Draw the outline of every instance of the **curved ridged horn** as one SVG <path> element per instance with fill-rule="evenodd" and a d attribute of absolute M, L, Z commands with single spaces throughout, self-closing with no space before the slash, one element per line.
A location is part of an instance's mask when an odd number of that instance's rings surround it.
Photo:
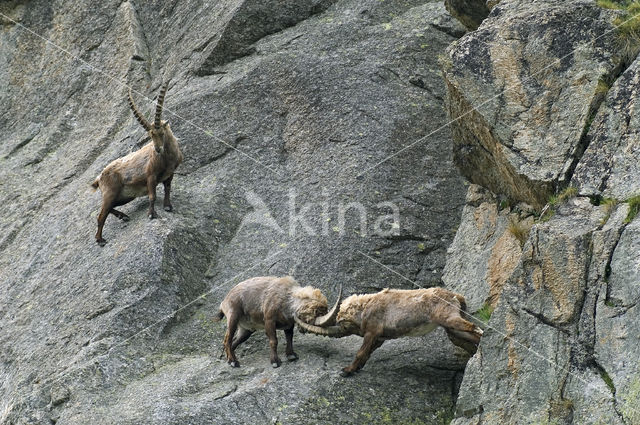
<path fill-rule="evenodd" d="M 341 283 L 340 287 L 338 297 L 336 302 L 332 309 L 326 314 L 322 316 L 316 318 L 314 323 L 316 326 L 325 327 L 332 325 L 335 325 L 336 319 L 342 299 L 342 293 L 343 287 Z"/>
<path fill-rule="evenodd" d="M 303 329 L 307 331 L 318 335 L 331 337 L 336 338 L 342 337 L 347 335 L 341 327 L 337 326 L 322 327 L 306 323 L 294 315 L 294 319 L 297 324 Z"/>
<path fill-rule="evenodd" d="M 134 115 L 138 121 L 143 127 L 147 131 L 151 130 L 151 126 L 147 120 L 140 113 L 137 108 L 133 100 L 132 96 L 132 92 L 130 88 L 129 87 L 128 99 L 130 107 L 132 110 Z"/>
<path fill-rule="evenodd" d="M 154 126 L 157 130 L 160 127 L 161 117 L 163 106 L 164 99 L 168 86 L 169 82 L 168 81 L 163 85 L 157 100 L 156 109 L 155 115 Z"/>

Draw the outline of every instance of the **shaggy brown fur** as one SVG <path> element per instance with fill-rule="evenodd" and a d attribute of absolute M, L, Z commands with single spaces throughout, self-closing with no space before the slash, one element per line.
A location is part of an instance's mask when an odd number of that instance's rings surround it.
<path fill-rule="evenodd" d="M 430 288 L 428 289 L 406 290 L 386 289 L 375 294 L 355 295 L 346 298 L 341 304 L 337 318 L 336 325 L 323 328 L 311 325 L 305 320 L 296 320 L 301 328 L 326 336 L 339 337 L 356 334 L 363 337 L 364 341 L 351 365 L 343 369 L 343 376 L 349 376 L 363 367 L 373 351 L 381 346 L 385 340 L 403 337 L 424 335 L 432 331 L 438 326 L 444 327 L 453 343 L 474 353 L 483 331 L 460 315 L 466 308 L 464 297 L 442 288 Z"/>
<path fill-rule="evenodd" d="M 291 277 L 256 277 L 242 282 L 232 288 L 220 305 L 219 318 L 227 317 L 227 329 L 224 340 L 224 350 L 229 364 L 233 367 L 238 367 L 239 363 L 235 355 L 235 349 L 244 342 L 258 329 L 264 329 L 269 340 L 271 352 L 270 360 L 273 367 L 279 367 L 281 362 L 277 354 L 277 346 L 276 329 L 283 329 L 286 337 L 286 356 L 289 361 L 297 360 L 298 356 L 293 350 L 293 332 L 295 324 L 294 315 L 312 324 L 319 316 L 327 314 L 327 300 L 320 290 L 308 286 L 302 287 Z"/>
<path fill-rule="evenodd" d="M 148 214 L 150 220 L 157 217 L 155 210 L 156 187 L 158 183 L 163 183 L 165 191 L 163 206 L 166 211 L 172 211 L 170 192 L 174 171 L 184 158 L 168 123 L 160 120 L 164 98 L 168 82 L 162 88 L 157 104 L 155 119 L 153 126 L 138 112 L 129 91 L 129 103 L 134 115 L 140 123 L 148 132 L 152 140 L 140 149 L 114 161 L 108 164 L 92 184 L 93 189 L 99 188 L 102 193 L 102 205 L 98 218 L 98 229 L 95 237 L 98 244 L 103 245 L 107 242 L 102 236 L 103 227 L 108 215 L 113 214 L 118 218 L 125 221 L 129 219 L 127 215 L 114 208 L 126 204 L 137 197 L 148 195 L 150 204 Z"/>

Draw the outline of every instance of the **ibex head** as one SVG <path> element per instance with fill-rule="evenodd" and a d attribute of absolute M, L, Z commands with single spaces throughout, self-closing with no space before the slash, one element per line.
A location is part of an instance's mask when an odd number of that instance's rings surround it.
<path fill-rule="evenodd" d="M 320 290 L 308 286 L 293 292 L 294 302 L 294 317 L 306 323 L 313 323 L 319 326 L 325 326 L 334 324 L 337 316 L 342 298 L 342 284 L 339 290 L 338 298 L 332 309 L 328 312 L 327 305 L 327 300 Z"/>
<path fill-rule="evenodd" d="M 156 105 L 155 119 L 153 125 L 148 122 L 138 110 L 132 98 L 131 89 L 129 91 L 129 103 L 134 115 L 138 121 L 149 134 L 153 141 L 155 150 L 158 153 L 163 153 L 166 143 L 170 140 L 176 140 L 170 128 L 169 123 L 161 119 L 163 104 L 169 82 L 167 81 L 162 87 Z"/>

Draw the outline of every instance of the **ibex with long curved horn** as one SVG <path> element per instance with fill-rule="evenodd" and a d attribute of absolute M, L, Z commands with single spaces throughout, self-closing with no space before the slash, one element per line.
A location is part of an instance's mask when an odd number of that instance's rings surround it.
<path fill-rule="evenodd" d="M 106 242 L 102 235 L 103 226 L 109 213 L 124 221 L 130 219 L 127 215 L 114 208 L 126 204 L 137 197 L 148 195 L 150 203 L 148 213 L 150 220 L 157 217 L 155 210 L 156 187 L 158 183 L 163 183 L 165 191 L 163 206 L 166 211 L 172 211 L 170 196 L 171 183 L 175 169 L 182 162 L 183 157 L 175 137 L 172 132 L 168 122 L 161 120 L 164 99 L 168 85 L 168 81 L 162 88 L 157 101 L 154 122 L 152 126 L 138 110 L 129 91 L 128 101 L 134 115 L 138 121 L 151 137 L 151 141 L 137 151 L 131 153 L 108 164 L 92 184 L 93 189 L 101 188 L 102 196 L 102 205 L 98 218 L 98 229 L 96 235 L 96 242 L 103 246 Z"/>
<path fill-rule="evenodd" d="M 471 353 L 475 352 L 482 333 L 481 329 L 461 316 L 466 309 L 465 297 L 442 288 L 407 290 L 385 289 L 375 294 L 353 295 L 345 299 L 341 305 L 335 322 L 326 321 L 322 324 L 314 323 L 297 316 L 294 319 L 301 329 L 320 335 L 332 337 L 341 337 L 355 334 L 365 338 L 351 365 L 342 369 L 342 376 L 349 376 L 363 367 L 373 351 L 381 346 L 385 340 L 411 336 L 419 336 L 429 333 L 439 326 L 444 327 L 451 342 Z"/>
<path fill-rule="evenodd" d="M 319 290 L 309 286 L 302 287 L 290 276 L 285 277 L 256 277 L 243 281 L 231 289 L 221 304 L 217 319 L 227 318 L 227 330 L 223 344 L 228 363 L 233 367 L 238 367 L 239 363 L 235 355 L 235 349 L 244 342 L 258 329 L 264 329 L 269 340 L 271 351 L 270 360 L 273 367 L 278 367 L 281 363 L 277 353 L 276 329 L 283 329 L 286 337 L 286 356 L 289 361 L 297 360 L 298 356 L 293 350 L 293 333 L 295 324 L 294 316 L 318 326 L 325 326 L 330 323 L 335 323 L 343 287 L 340 287 L 338 299 L 331 311 L 327 312 L 328 308 L 327 299 Z"/>

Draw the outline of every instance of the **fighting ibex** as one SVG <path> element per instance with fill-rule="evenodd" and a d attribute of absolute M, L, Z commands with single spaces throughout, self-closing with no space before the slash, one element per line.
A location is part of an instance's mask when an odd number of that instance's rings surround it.
<path fill-rule="evenodd" d="M 103 226 L 109 213 L 124 221 L 130 219 L 127 215 L 113 208 L 125 204 L 136 198 L 148 194 L 150 203 L 148 213 L 150 220 L 157 217 L 155 210 L 156 187 L 159 182 L 164 184 L 165 193 L 163 205 L 166 211 L 172 211 L 170 196 L 171 184 L 174 172 L 183 159 L 181 151 L 168 123 L 161 119 L 164 98 L 167 90 L 168 81 L 162 88 L 158 98 L 153 126 L 144 118 L 138 110 L 129 91 L 128 101 L 134 115 L 149 135 L 152 140 L 137 151 L 131 153 L 108 164 L 92 184 L 93 189 L 101 188 L 102 196 L 102 205 L 98 218 L 98 229 L 96 235 L 96 242 L 103 246 L 106 242 L 102 235 Z"/>
<path fill-rule="evenodd" d="M 316 334 L 333 337 L 341 337 L 355 334 L 365 338 L 352 364 L 342 369 L 342 376 L 349 376 L 363 367 L 373 351 L 381 346 L 385 340 L 410 336 L 420 336 L 431 332 L 439 325 L 444 327 L 451 341 L 470 352 L 474 352 L 482 334 L 482 330 L 461 316 L 461 311 L 467 310 L 464 297 L 442 288 L 435 288 L 408 290 L 386 289 L 375 294 L 353 295 L 345 299 L 341 305 L 335 322 L 314 323 L 304 318 L 296 316 L 295 321 L 302 329 Z"/>
<path fill-rule="evenodd" d="M 286 356 L 289 361 L 297 360 L 298 356 L 293 350 L 293 333 L 295 324 L 294 317 L 322 326 L 335 321 L 342 292 L 341 286 L 338 300 L 331 311 L 327 313 L 328 307 L 327 300 L 320 290 L 308 286 L 302 287 L 291 277 L 257 277 L 243 281 L 230 290 L 220 306 L 218 321 L 227 316 L 227 329 L 224 340 L 224 350 L 229 364 L 233 367 L 239 367 L 239 363 L 235 355 L 235 349 L 244 342 L 258 329 L 264 329 L 269 340 L 271 352 L 270 361 L 273 367 L 279 367 L 281 362 L 277 354 L 277 346 L 276 329 L 283 329 L 286 337 Z"/>

